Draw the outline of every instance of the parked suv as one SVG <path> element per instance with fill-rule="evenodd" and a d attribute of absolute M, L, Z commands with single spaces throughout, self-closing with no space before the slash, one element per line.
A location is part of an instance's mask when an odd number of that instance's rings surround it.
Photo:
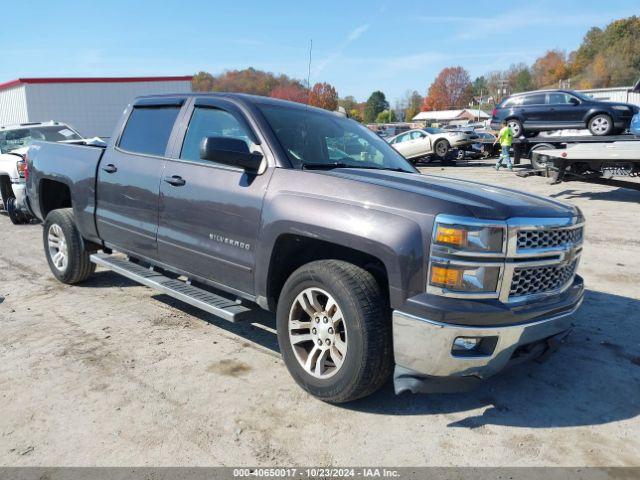
<path fill-rule="evenodd" d="M 577 129 L 588 128 L 593 135 L 608 135 L 622 132 L 627 129 L 634 114 L 640 111 L 638 107 L 630 104 L 600 101 L 571 90 L 546 90 L 529 92 L 513 95 L 500 102 L 493 112 L 491 127 L 499 130 L 502 121 L 506 119 L 516 137 L 523 135 L 527 136 L 542 131 L 565 129 Z"/>

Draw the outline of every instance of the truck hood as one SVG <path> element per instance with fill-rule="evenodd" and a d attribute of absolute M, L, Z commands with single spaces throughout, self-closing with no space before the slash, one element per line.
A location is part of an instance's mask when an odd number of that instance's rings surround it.
<path fill-rule="evenodd" d="M 379 186 L 385 188 L 422 196 L 425 200 L 432 199 L 452 203 L 469 211 L 471 215 L 483 219 L 498 219 L 502 220 L 515 217 L 538 217 L 542 218 L 559 217 L 569 217 L 579 215 L 578 209 L 572 206 L 553 199 L 480 183 L 438 176 L 422 175 L 382 170 L 349 169 L 335 169 L 319 173 Z M 398 205 L 389 205 L 400 207 L 406 200 L 399 198 Z M 412 209 L 419 209 L 419 205 L 412 205 Z"/>

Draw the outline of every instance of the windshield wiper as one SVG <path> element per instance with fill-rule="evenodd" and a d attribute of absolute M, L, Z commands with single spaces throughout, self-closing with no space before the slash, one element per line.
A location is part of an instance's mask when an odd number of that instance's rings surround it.
<path fill-rule="evenodd" d="M 344 168 L 351 168 L 347 164 L 340 162 L 325 163 L 323 162 L 310 162 L 308 163 L 303 163 L 302 166 L 303 169 L 323 169 Z"/>

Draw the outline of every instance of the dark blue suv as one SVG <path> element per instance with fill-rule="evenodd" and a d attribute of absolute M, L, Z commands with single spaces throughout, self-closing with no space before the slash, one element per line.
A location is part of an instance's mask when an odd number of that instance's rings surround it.
<path fill-rule="evenodd" d="M 580 93 L 569 90 L 542 90 L 512 95 L 500 102 L 493 111 L 491 127 L 499 130 L 502 121 L 506 120 L 516 137 L 534 135 L 538 132 L 563 129 L 579 129 L 588 128 L 593 135 L 608 135 L 622 132 L 628 129 L 633 115 L 640 111 L 638 107 L 630 104 L 599 101 Z"/>

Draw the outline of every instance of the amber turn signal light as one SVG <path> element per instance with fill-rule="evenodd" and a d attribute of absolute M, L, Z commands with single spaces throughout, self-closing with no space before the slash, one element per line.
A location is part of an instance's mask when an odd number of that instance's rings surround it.
<path fill-rule="evenodd" d="M 464 274 L 463 270 L 453 268 L 449 268 L 445 266 L 438 266 L 434 265 L 431 269 L 431 284 L 434 285 L 452 289 L 453 288 L 458 288 L 462 285 L 463 275 Z"/>
<path fill-rule="evenodd" d="M 451 245 L 459 247 L 464 247 L 467 243 L 467 231 L 464 229 L 440 225 L 437 226 L 435 241 L 438 242 L 436 243 Z"/>

